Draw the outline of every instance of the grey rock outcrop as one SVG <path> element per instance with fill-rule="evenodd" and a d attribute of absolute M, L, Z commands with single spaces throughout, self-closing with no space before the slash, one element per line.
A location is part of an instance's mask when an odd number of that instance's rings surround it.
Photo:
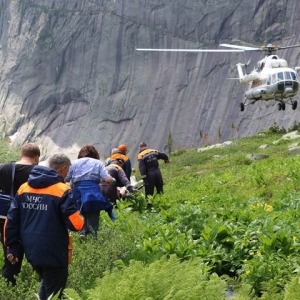
<path fill-rule="evenodd" d="M 222 148 L 234 145 L 236 145 L 236 143 L 232 141 L 227 141 L 223 143 L 219 143 L 212 145 L 207 146 L 205 147 L 199 148 L 198 147 L 197 152 L 203 152 L 208 150 Z"/>
<path fill-rule="evenodd" d="M 271 126 L 275 122 L 286 129 L 299 119 L 299 110 L 293 111 L 288 106 L 286 112 L 278 111 L 273 102 L 263 102 L 247 107 L 243 113 L 239 111 L 239 104 L 242 100 L 244 87 L 235 80 L 226 80 L 237 76 L 235 64 L 244 61 L 243 54 L 175 53 L 159 53 L 137 52 L 135 48 L 217 48 L 218 44 L 239 39 L 258 45 L 270 43 L 285 45 L 299 44 L 298 1 L 254 1 L 238 0 L 230 1 L 168 0 L 164 1 L 118 0 L 105 1 L 53 0 L 3 0 L 0 5 L 0 130 L 2 137 L 10 136 L 14 146 L 29 141 L 36 142 L 42 145 L 44 156 L 59 150 L 67 153 L 74 159 L 79 148 L 86 143 L 93 143 L 100 151 L 103 159 L 120 142 L 129 145 L 129 154 L 135 162 L 139 141 L 147 141 L 150 147 L 164 150 L 169 132 L 172 136 L 174 149 L 196 147 L 204 145 L 203 136 L 211 142 L 252 135 Z M 297 66 L 300 48 L 293 48 L 277 54 L 287 59 L 291 67 Z M 251 55 L 252 68 L 262 56 L 260 52 Z"/>
<path fill-rule="evenodd" d="M 300 137 L 300 133 L 296 130 L 297 131 L 293 131 L 286 134 L 282 136 L 283 141 L 284 140 L 288 140 L 299 139 Z"/>
<path fill-rule="evenodd" d="M 254 154 L 250 154 L 246 156 L 248 159 L 256 161 L 257 160 L 261 160 L 269 158 L 269 155 L 265 154 L 256 154 L 252 153 Z"/>

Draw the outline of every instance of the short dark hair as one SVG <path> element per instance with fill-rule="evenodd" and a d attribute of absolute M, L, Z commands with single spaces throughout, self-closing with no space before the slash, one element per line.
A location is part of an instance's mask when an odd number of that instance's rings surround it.
<path fill-rule="evenodd" d="M 40 156 L 40 150 L 38 146 L 32 143 L 26 143 L 28 144 L 24 144 L 21 148 L 21 157 L 24 157 L 35 158 L 36 156 Z"/>
<path fill-rule="evenodd" d="M 145 142 L 141 142 L 139 146 L 142 147 L 147 147 L 147 144 Z"/>
<path fill-rule="evenodd" d="M 96 148 L 93 145 L 89 144 L 85 144 L 80 150 L 78 156 L 78 160 L 79 158 L 88 157 L 96 159 L 100 159 L 100 155 Z"/>
<path fill-rule="evenodd" d="M 49 167 L 56 171 L 63 166 L 69 166 L 71 165 L 71 161 L 70 161 L 69 157 L 62 153 L 57 153 L 59 154 L 55 154 L 49 157 L 48 161 Z"/>

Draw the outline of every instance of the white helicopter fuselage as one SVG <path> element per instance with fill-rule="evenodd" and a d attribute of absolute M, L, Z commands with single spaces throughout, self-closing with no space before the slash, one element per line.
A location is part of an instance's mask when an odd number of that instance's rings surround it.
<path fill-rule="evenodd" d="M 295 67 L 295 69 L 289 68 L 286 60 L 280 58 L 273 53 L 278 50 L 288 49 L 300 47 L 300 44 L 281 47 L 270 44 L 260 47 L 245 45 L 221 44 L 219 45 L 231 49 L 161 49 L 137 48 L 136 51 L 154 51 L 183 52 L 200 53 L 198 52 L 223 53 L 230 52 L 243 53 L 251 51 L 263 51 L 268 54 L 263 59 L 259 61 L 255 70 L 249 74 L 243 72 L 243 67 L 246 67 L 249 63 L 243 64 L 239 63 L 236 65 L 238 70 L 239 78 L 232 78 L 235 79 L 239 79 L 240 83 L 249 85 L 249 89 L 244 94 L 244 101 L 240 103 L 240 110 L 244 111 L 246 105 L 253 104 L 260 100 L 273 100 L 277 101 L 278 109 L 284 111 L 287 104 L 291 105 L 293 110 L 297 109 L 298 101 L 291 98 L 297 95 L 299 88 L 299 80 L 297 72 L 300 72 L 300 67 Z"/>
<path fill-rule="evenodd" d="M 243 74 L 242 68 L 243 64 L 237 64 L 239 75 L 239 79 L 241 83 L 249 83 L 249 90 L 245 92 L 245 98 L 256 101 L 257 100 L 272 100 L 283 101 L 283 99 L 295 97 L 297 93 L 299 88 L 299 81 L 297 73 L 294 69 L 288 67 L 287 63 L 284 59 L 280 59 L 277 55 L 271 55 L 266 57 L 262 60 L 258 62 L 258 68 L 249 74 Z"/>

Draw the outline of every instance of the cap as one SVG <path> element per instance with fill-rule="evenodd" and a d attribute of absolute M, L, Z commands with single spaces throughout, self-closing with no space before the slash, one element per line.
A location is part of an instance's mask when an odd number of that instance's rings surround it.
<path fill-rule="evenodd" d="M 127 150 L 127 146 L 124 144 L 122 144 L 118 146 L 118 150 L 124 152 L 128 151 Z"/>

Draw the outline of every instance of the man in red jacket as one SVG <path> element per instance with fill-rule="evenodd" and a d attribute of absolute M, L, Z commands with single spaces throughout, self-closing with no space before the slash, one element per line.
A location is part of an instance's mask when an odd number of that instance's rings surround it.
<path fill-rule="evenodd" d="M 154 189 L 155 187 L 158 194 L 163 193 L 163 180 L 158 161 L 160 159 L 165 161 L 165 163 L 169 163 L 169 157 L 165 153 L 152 149 L 148 149 L 146 142 L 140 143 L 138 158 L 138 163 L 141 176 L 144 182 L 145 188 L 146 197 L 154 194 Z"/>
<path fill-rule="evenodd" d="M 23 249 L 27 259 L 41 278 L 42 279 L 39 291 L 39 300 L 47 300 L 52 295 L 60 294 L 61 299 L 63 290 L 66 285 L 68 274 L 68 244 L 69 238 L 68 229 L 78 231 L 82 229 L 84 225 L 84 221 L 77 210 L 70 187 L 65 184 L 64 180 L 71 164 L 70 160 L 65 154 L 56 154 L 49 158 L 49 168 L 44 166 L 35 166 L 30 173 L 28 181 L 20 187 L 15 198 L 12 203 L 8 213 L 5 225 L 5 244 L 7 248 L 7 259 L 13 264 L 18 262 L 20 253 Z"/>

